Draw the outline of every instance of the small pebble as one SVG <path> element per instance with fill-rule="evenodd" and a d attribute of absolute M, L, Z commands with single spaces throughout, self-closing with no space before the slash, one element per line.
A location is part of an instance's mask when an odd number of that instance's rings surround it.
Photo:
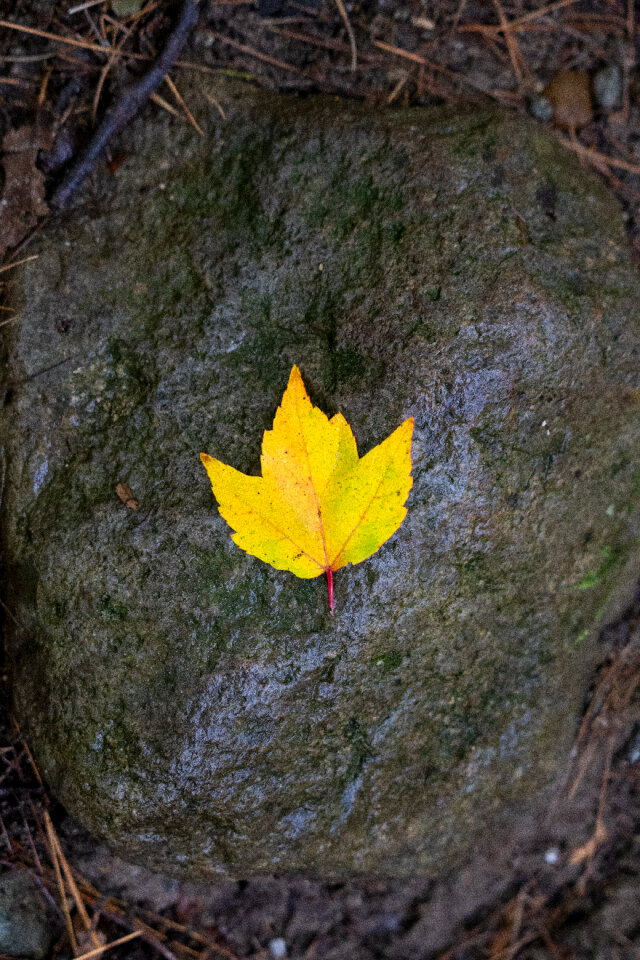
<path fill-rule="evenodd" d="M 637 763 L 640 759 L 640 733 L 638 733 L 631 745 L 628 756 L 631 764 Z"/>
<path fill-rule="evenodd" d="M 0 954 L 11 956 L 18 956 L 32 960 L 44 960 L 49 956 L 59 932 L 58 924 L 51 914 L 47 903 L 28 870 L 21 868 L 17 868 L 4 873 L 0 879 Z"/>
<path fill-rule="evenodd" d="M 619 104 L 621 99 L 622 89 L 622 74 L 620 68 L 613 63 L 602 68 L 595 73 L 593 80 L 593 91 L 596 104 L 603 110 L 614 110 Z"/>
<path fill-rule="evenodd" d="M 411 23 L 415 26 L 421 29 L 425 30 L 430 31 L 434 30 L 436 25 L 434 20 L 430 18 L 423 16 L 412 16 L 411 19 Z"/>
<path fill-rule="evenodd" d="M 531 100 L 529 107 L 531 115 L 542 122 L 547 122 L 551 120 L 553 116 L 553 107 L 547 98 L 543 96 L 537 96 Z"/>
<path fill-rule="evenodd" d="M 280 960 L 287 957 L 287 946 L 284 938 L 275 938 L 270 941 L 268 946 L 272 957 L 276 960 Z"/>
<path fill-rule="evenodd" d="M 561 70 L 555 74 L 543 92 L 543 96 L 548 100 L 553 109 L 553 118 L 556 125 L 568 129 L 577 129 L 585 126 L 592 120 L 592 109 L 589 74 L 584 70 Z"/>

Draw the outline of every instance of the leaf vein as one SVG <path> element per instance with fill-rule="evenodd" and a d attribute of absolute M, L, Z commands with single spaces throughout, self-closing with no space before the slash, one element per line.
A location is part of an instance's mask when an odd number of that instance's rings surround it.
<path fill-rule="evenodd" d="M 280 535 L 282 539 L 292 544 L 296 549 L 300 551 L 300 554 L 306 557 L 318 566 L 320 570 L 324 570 L 323 564 L 306 551 L 286 532 L 279 528 L 275 522 L 267 515 L 262 513 L 253 506 L 245 508 L 249 514 L 255 514 L 260 520 L 273 528 Z M 243 535 L 236 530 L 236 534 Z M 220 513 L 224 516 L 221 509 Z M 237 497 L 238 501 L 241 498 Z"/>
<path fill-rule="evenodd" d="M 299 397 L 297 394 L 295 399 L 296 409 L 296 413 L 298 417 L 300 433 L 302 443 L 307 463 L 308 474 L 312 491 L 316 505 L 318 517 L 318 524 L 321 537 L 325 561 L 324 569 L 327 570 L 329 566 L 324 528 L 322 517 L 321 506 L 315 488 L 311 467 L 310 459 L 304 430 L 303 421 L 299 409 Z"/>
<path fill-rule="evenodd" d="M 389 461 L 382 475 L 374 492 L 364 508 L 363 512 L 357 521 L 338 552 L 331 563 L 332 568 L 342 556 L 349 542 L 359 528 L 362 524 L 367 514 L 373 503 L 379 496 L 380 489 L 393 465 L 391 461 Z"/>

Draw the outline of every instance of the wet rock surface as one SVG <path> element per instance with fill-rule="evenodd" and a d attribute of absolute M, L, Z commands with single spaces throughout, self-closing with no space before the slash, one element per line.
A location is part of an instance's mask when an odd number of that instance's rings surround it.
<path fill-rule="evenodd" d="M 362 871 L 408 876 L 452 864 L 497 825 L 542 803 L 575 734 L 599 627 L 630 596 L 637 571 L 638 313 L 640 294 L 614 203 L 601 186 L 532 126 L 497 116 L 430 111 L 382 115 L 332 103 L 287 101 L 230 87 L 222 92 L 230 123 L 211 123 L 204 143 L 162 121 L 137 127 L 126 163 L 85 211 L 72 214 L 26 266 L 14 293 L 22 318 L 5 337 L 8 365 L 2 440 L 6 466 L 3 531 L 13 612 L 19 624 L 10 639 L 16 709 L 42 768 L 67 807 L 123 856 L 194 880 L 305 870 L 327 878 Z M 404 525 L 375 557 L 336 576 L 336 616 L 330 618 L 323 581 L 301 581 L 240 553 L 216 510 L 198 456 L 202 449 L 247 473 L 258 472 L 262 432 L 269 427 L 293 363 L 299 364 L 315 404 L 348 417 L 363 453 L 411 414 L 416 417 L 414 484 Z M 130 509 L 115 492 L 128 483 L 139 509 Z"/>

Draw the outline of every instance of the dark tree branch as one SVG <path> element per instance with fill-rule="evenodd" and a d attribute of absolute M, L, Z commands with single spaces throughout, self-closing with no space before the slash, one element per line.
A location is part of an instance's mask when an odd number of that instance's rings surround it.
<path fill-rule="evenodd" d="M 83 155 L 70 171 L 51 199 L 51 205 L 59 209 L 66 207 L 72 195 L 92 171 L 103 149 L 112 138 L 123 129 L 160 85 L 173 63 L 179 56 L 192 30 L 197 23 L 199 12 L 198 0 L 184 0 L 180 15 L 165 48 L 154 64 L 138 84 L 126 91 L 119 101 L 108 112 L 96 131 Z"/>

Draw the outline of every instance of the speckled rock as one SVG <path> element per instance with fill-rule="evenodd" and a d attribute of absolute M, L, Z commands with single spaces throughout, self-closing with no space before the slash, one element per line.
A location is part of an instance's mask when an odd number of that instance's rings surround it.
<path fill-rule="evenodd" d="M 33 877 L 26 869 L 17 868 L 6 872 L 0 877 L 0 952 L 5 956 L 28 958 L 32 960 L 44 960 L 48 955 L 54 941 L 60 932 L 60 924 L 53 912 L 43 893 L 39 890 Z"/>
<path fill-rule="evenodd" d="M 7 376 L 2 438 L 6 466 L 3 529 L 12 612 L 20 624 L 9 637 L 17 713 L 44 772 L 72 813 L 124 857 L 195 880 L 301 870 L 327 877 L 365 871 L 408 876 L 449 866 L 507 822 L 541 804 L 567 758 L 596 651 L 598 627 L 630 596 L 638 569 L 639 289 L 616 206 L 605 188 L 532 124 L 492 114 L 452 115 L 451 110 L 386 113 L 334 102 L 284 99 L 221 83 L 216 92 L 230 119 L 201 110 L 205 139 L 163 117 L 137 124 L 116 178 L 103 174 L 96 196 L 50 233 L 14 283 L 20 320 L 4 329 Z M 315 402 L 330 414 L 342 410 L 364 452 L 411 414 L 416 418 L 414 483 L 403 527 L 372 559 L 336 575 L 336 617 L 330 618 L 324 580 L 301 581 L 236 549 L 216 508 L 198 455 L 202 449 L 245 472 L 258 472 L 260 446 L 295 361 Z M 139 507 L 133 511 L 115 494 L 118 483 L 129 483 Z"/>

